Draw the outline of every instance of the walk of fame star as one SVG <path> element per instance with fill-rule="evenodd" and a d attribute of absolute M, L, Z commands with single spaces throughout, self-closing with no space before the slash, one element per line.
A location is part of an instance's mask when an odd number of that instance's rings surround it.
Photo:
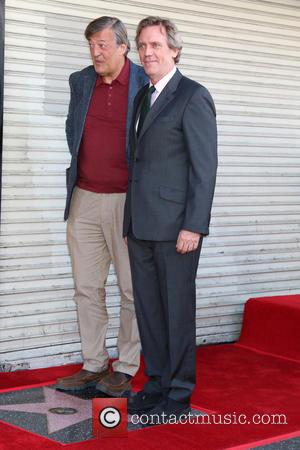
<path fill-rule="evenodd" d="M 13 404 L 0 405 L 0 411 L 5 411 L 22 412 L 46 414 L 47 419 L 48 431 L 49 434 L 90 418 L 92 417 L 92 405 L 90 400 L 83 399 L 43 386 L 44 402 L 33 403 Z"/>
<path fill-rule="evenodd" d="M 39 387 L 0 393 L 0 421 L 15 425 L 26 430 L 65 444 L 83 441 L 93 439 L 92 428 L 92 399 L 100 395 L 94 388 L 79 392 L 66 393 L 56 390 L 51 387 Z M 128 430 L 131 431 L 141 428 L 141 424 L 133 423 L 129 417 L 128 422 Z M 193 410 L 193 414 L 204 414 L 199 411 Z"/>

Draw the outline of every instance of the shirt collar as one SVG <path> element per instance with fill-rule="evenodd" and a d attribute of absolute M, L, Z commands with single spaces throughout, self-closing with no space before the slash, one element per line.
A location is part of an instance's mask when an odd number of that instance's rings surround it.
<path fill-rule="evenodd" d="M 155 89 L 158 93 L 162 93 L 161 92 L 174 75 L 177 69 L 175 65 L 174 68 L 161 79 L 154 85 Z M 150 80 L 150 87 L 153 85 Z"/>
<path fill-rule="evenodd" d="M 112 83 L 113 83 L 117 82 L 124 86 L 128 84 L 129 80 L 130 66 L 128 58 L 126 56 L 125 61 L 125 62 L 121 70 L 121 71 L 116 79 L 114 79 Z M 97 78 L 96 84 L 97 88 L 99 85 L 107 84 L 105 83 L 104 83 L 102 78 L 99 74 Z"/>

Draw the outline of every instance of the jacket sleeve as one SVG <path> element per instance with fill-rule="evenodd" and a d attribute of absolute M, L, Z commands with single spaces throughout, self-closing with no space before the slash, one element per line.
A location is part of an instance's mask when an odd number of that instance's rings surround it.
<path fill-rule="evenodd" d="M 70 94 L 70 100 L 69 104 L 68 113 L 65 125 L 65 129 L 68 146 L 70 153 L 72 154 L 73 145 L 74 127 L 74 119 L 73 114 L 74 116 L 75 100 L 74 83 L 73 78 L 73 74 L 71 74 L 69 78 Z"/>
<path fill-rule="evenodd" d="M 217 166 L 217 138 L 216 115 L 213 99 L 209 93 L 203 86 L 199 86 L 189 100 L 185 109 L 183 117 L 183 128 L 184 138 L 189 160 L 189 182 L 186 203 L 185 215 L 182 229 L 200 233 L 206 236 L 209 232 L 210 216 L 215 186 Z"/>

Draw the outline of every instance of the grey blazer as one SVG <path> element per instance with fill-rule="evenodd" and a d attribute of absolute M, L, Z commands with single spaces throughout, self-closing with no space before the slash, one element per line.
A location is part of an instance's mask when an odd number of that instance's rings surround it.
<path fill-rule="evenodd" d="M 85 121 L 89 105 L 97 77 L 94 67 L 91 65 L 80 71 L 71 74 L 69 80 L 71 94 L 69 108 L 66 123 L 66 134 L 69 150 L 72 157 L 70 166 L 66 171 L 66 177 L 67 195 L 64 219 L 67 220 L 69 213 L 70 204 L 73 190 L 77 180 L 77 163 L 84 126 Z M 139 89 L 147 83 L 148 79 L 144 72 L 143 68 L 130 61 L 130 75 L 129 80 L 128 103 L 126 126 L 126 157 L 129 161 L 129 150 L 128 146 L 129 136 L 129 131 L 133 109 L 133 101 L 135 96 Z"/>
<path fill-rule="evenodd" d="M 161 93 L 148 113 L 138 139 L 136 133 L 136 123 L 141 105 L 141 100 L 149 85 L 141 89 L 135 98 L 133 117 L 130 132 L 131 165 L 128 190 L 125 207 L 123 235 L 127 236 L 131 222 L 133 234 L 136 238 L 144 240 L 164 241 L 177 240 L 180 229 L 185 229 L 205 235 L 209 233 L 210 215 L 215 185 L 217 165 L 217 136 L 215 107 L 211 96 L 205 87 L 192 80 L 184 77 L 178 70 Z"/>

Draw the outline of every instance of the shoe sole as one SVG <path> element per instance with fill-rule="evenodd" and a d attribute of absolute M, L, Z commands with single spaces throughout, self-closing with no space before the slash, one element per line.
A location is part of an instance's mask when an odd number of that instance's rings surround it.
<path fill-rule="evenodd" d="M 143 409 L 136 409 L 132 408 L 132 410 L 129 406 L 128 410 L 128 414 L 132 415 L 135 414 L 139 415 L 144 414 L 146 413 L 157 405 L 157 403 L 154 404 L 148 407 L 144 407 Z"/>
<path fill-rule="evenodd" d="M 108 388 L 104 386 L 98 387 L 96 385 L 96 390 L 100 392 L 110 396 L 119 398 L 122 397 L 129 397 L 131 393 L 131 389 L 124 390 L 121 392 L 119 392 L 113 391 Z"/>
<path fill-rule="evenodd" d="M 68 391 L 80 391 L 90 387 L 95 387 L 99 381 L 94 381 L 96 382 L 91 382 L 87 383 L 83 386 L 71 387 L 67 387 L 58 385 L 54 385 L 54 388 L 59 390 Z"/>

